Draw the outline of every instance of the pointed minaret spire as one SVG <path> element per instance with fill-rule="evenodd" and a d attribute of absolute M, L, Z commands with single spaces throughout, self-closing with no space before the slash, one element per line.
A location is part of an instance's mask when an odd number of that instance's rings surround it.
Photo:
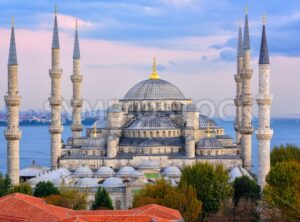
<path fill-rule="evenodd" d="M 259 62 L 259 93 L 256 98 L 256 101 L 258 105 L 258 129 L 256 130 L 256 134 L 258 142 L 258 153 L 259 151 L 258 160 L 258 184 L 261 186 L 262 190 L 266 183 L 266 177 L 269 172 L 270 168 L 270 142 L 272 138 L 273 132 L 271 128 L 270 119 L 270 108 L 272 103 L 273 97 L 270 93 L 270 65 L 268 51 L 266 33 L 266 19 L 264 15 L 263 20 L 261 46 Z"/>
<path fill-rule="evenodd" d="M 248 16 L 248 6 L 246 6 L 245 19 L 245 23 L 243 41 L 243 46 L 242 69 L 240 74 L 242 85 L 242 93 L 241 98 L 242 112 L 241 125 L 239 131 L 241 135 L 241 148 L 243 160 L 243 165 L 248 171 L 252 171 L 252 135 L 253 131 L 252 122 L 252 113 L 253 99 L 251 89 L 251 82 L 253 71 L 251 65 L 250 37 L 249 31 Z"/>
<path fill-rule="evenodd" d="M 76 23 L 75 28 L 76 26 L 75 33 L 75 37 L 74 48 L 73 55 L 73 59 L 80 59 L 80 50 L 79 46 L 78 33 L 78 24 L 76 19 Z"/>
<path fill-rule="evenodd" d="M 81 84 L 83 77 L 80 73 L 80 52 L 78 34 L 78 24 L 76 19 L 75 32 L 74 50 L 73 53 L 73 75 L 71 75 L 71 79 L 73 86 L 73 96 L 71 100 L 72 110 L 72 123 L 71 127 L 72 133 L 73 138 L 77 138 L 81 137 L 81 132 L 83 128 L 81 120 L 82 105 L 82 101 L 80 93 L 81 89 Z"/>
<path fill-rule="evenodd" d="M 11 34 L 9 54 L 8 65 L 8 87 L 7 94 L 4 98 L 7 109 L 7 128 L 5 132 L 5 137 L 7 141 L 7 173 L 11 181 L 12 185 L 17 185 L 19 182 L 19 141 L 21 137 L 22 133 L 19 127 L 19 108 L 21 101 L 21 96 L 19 95 L 18 80 L 18 68 L 17 59 L 15 38 L 14 27 L 14 17 L 12 17 L 11 22 Z"/>
<path fill-rule="evenodd" d="M 14 23 L 14 16 L 12 16 L 11 21 L 11 32 L 10 45 L 9 54 L 8 65 L 17 65 L 17 58 L 16 45 L 15 40 Z"/>
<path fill-rule="evenodd" d="M 59 39 L 58 30 L 57 15 L 57 6 L 55 3 L 55 12 L 54 25 L 53 32 L 52 45 L 52 49 L 58 49 L 60 48 Z"/>
<path fill-rule="evenodd" d="M 239 27 L 238 41 L 237 56 L 240 57 L 244 56 L 243 55 L 243 43 L 242 32 L 242 28 L 240 24 Z"/>
<path fill-rule="evenodd" d="M 62 145 L 61 141 L 61 136 L 63 129 L 61 122 L 61 108 L 62 103 L 61 88 L 61 82 L 62 70 L 60 66 L 60 54 L 59 37 L 58 33 L 57 14 L 57 7 L 55 4 L 55 13 L 53 33 L 52 46 L 52 59 L 51 70 L 50 68 L 49 73 L 51 80 L 51 98 L 50 96 L 49 101 L 51 108 L 51 124 L 49 128 L 49 131 L 51 135 L 51 168 L 56 169 L 59 165 L 59 160 L 61 156 L 61 151 Z"/>
<path fill-rule="evenodd" d="M 259 60 L 259 64 L 270 64 L 269 57 L 267 42 L 266 31 L 266 16 L 263 16 L 263 26 L 261 42 L 260 55 Z"/>
<path fill-rule="evenodd" d="M 250 49 L 250 36 L 249 31 L 248 16 L 248 6 L 246 6 L 245 13 L 245 21 L 244 32 L 243 45 L 243 49 Z"/>

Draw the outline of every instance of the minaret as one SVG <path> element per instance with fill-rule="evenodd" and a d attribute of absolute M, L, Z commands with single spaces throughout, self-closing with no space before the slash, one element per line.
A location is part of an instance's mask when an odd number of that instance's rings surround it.
<path fill-rule="evenodd" d="M 236 84 L 236 96 L 234 102 L 235 102 L 236 110 L 235 128 L 236 134 L 236 144 L 239 145 L 241 144 L 241 135 L 239 130 L 241 126 L 242 116 L 242 99 L 241 101 L 242 93 L 242 85 L 241 74 L 243 66 L 243 59 L 242 40 L 242 29 L 240 25 L 239 30 L 238 40 L 237 55 L 237 74 L 235 75 L 234 76 Z"/>
<path fill-rule="evenodd" d="M 251 68 L 251 64 L 250 41 L 248 21 L 248 11 L 246 7 L 245 23 L 243 41 L 243 66 L 242 71 L 240 75 L 242 82 L 242 120 L 240 129 L 241 137 L 241 144 L 243 160 L 243 164 L 245 168 L 250 172 L 252 167 L 251 152 L 251 148 L 252 146 L 251 142 L 253 130 L 252 125 L 252 112 L 253 98 L 251 92 L 251 80 L 253 71 Z"/>
<path fill-rule="evenodd" d="M 61 136 L 63 129 L 61 122 L 61 106 L 62 102 L 61 89 L 61 80 L 62 70 L 60 67 L 60 51 L 58 31 L 57 20 L 57 11 L 55 6 L 55 14 L 53 34 L 52 45 L 52 66 L 50 70 L 49 69 L 49 74 L 51 78 L 51 98 L 50 96 L 49 101 L 51 108 L 51 124 L 49 128 L 49 131 L 51 135 L 51 168 L 55 170 L 58 166 L 58 161 L 61 154 L 61 149 L 62 145 L 61 140 Z"/>
<path fill-rule="evenodd" d="M 74 44 L 73 59 L 73 75 L 71 75 L 71 80 L 73 84 L 73 97 L 71 100 L 71 104 L 73 109 L 72 114 L 72 124 L 71 128 L 72 132 L 74 138 L 77 138 L 81 136 L 81 132 L 83 127 L 81 123 L 81 118 L 82 100 L 80 94 L 80 90 L 81 90 L 80 86 L 83 78 L 80 74 L 80 52 L 78 36 L 78 30 L 77 19 L 76 21 L 75 40 Z"/>
<path fill-rule="evenodd" d="M 7 128 L 5 132 L 5 137 L 7 141 L 7 164 L 8 162 L 7 171 L 8 175 L 11 181 L 12 185 L 16 185 L 19 184 L 19 141 L 22 134 L 19 128 L 19 108 L 21 100 L 21 96 L 19 95 L 18 82 L 18 68 L 16 46 L 15 40 L 14 25 L 14 19 L 12 16 L 11 27 L 11 34 L 9 54 L 8 65 L 8 91 L 6 96 L 4 97 L 8 112 L 7 115 Z"/>
<path fill-rule="evenodd" d="M 257 95 L 256 99 L 258 106 L 258 121 L 259 119 L 258 128 L 256 134 L 258 141 L 259 156 L 258 167 L 258 184 L 263 188 L 265 184 L 265 178 L 268 173 L 270 169 L 270 141 L 273 135 L 273 131 L 270 126 L 270 105 L 271 107 L 273 97 L 270 93 L 270 66 L 268 50 L 266 34 L 266 19 L 267 18 L 263 17 L 263 24 L 261 44 L 260 54 L 259 61 L 259 95 Z"/>

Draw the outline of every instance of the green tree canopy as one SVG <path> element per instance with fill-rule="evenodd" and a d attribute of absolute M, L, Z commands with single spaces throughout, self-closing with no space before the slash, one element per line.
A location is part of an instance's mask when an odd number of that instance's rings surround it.
<path fill-rule="evenodd" d="M 21 193 L 29 195 L 33 195 L 33 192 L 31 186 L 27 183 L 22 183 L 18 185 L 13 187 L 9 190 L 9 193 Z"/>
<path fill-rule="evenodd" d="M 148 185 L 144 188 L 138 193 L 134 196 L 133 207 L 137 207 L 149 204 L 157 204 L 176 209 L 181 212 L 182 215 L 186 222 L 194 222 L 199 221 L 202 209 L 202 203 L 197 198 L 196 192 L 192 186 L 186 184 L 182 184 L 181 187 L 172 187 L 166 180 L 162 179 L 157 181 L 154 185 Z"/>
<path fill-rule="evenodd" d="M 286 161 L 295 161 L 299 163 L 300 163 L 300 148 L 294 145 L 288 144 L 286 146 L 282 145 L 278 146 L 275 146 L 271 153 L 271 166 L 275 166 L 276 163 L 278 163 Z"/>
<path fill-rule="evenodd" d="M 198 163 L 191 166 L 189 166 L 183 169 L 181 178 L 180 185 L 185 184 L 191 185 L 196 191 L 198 200 L 202 200 L 203 206 L 204 215 L 211 213 L 216 213 L 219 209 L 223 201 L 227 200 L 232 194 L 232 187 L 229 182 L 229 176 L 227 172 L 222 165 L 218 165 L 214 166 L 210 164 L 206 163 Z"/>
<path fill-rule="evenodd" d="M 9 192 L 10 187 L 11 189 L 11 182 L 7 174 L 5 177 L 0 173 L 0 197 L 7 195 Z"/>
<path fill-rule="evenodd" d="M 260 187 L 257 183 L 248 177 L 247 176 L 243 176 L 235 179 L 233 186 L 234 190 L 233 200 L 236 206 L 238 206 L 237 205 L 241 198 L 255 202 L 259 200 L 261 196 L 261 192 Z"/>
<path fill-rule="evenodd" d="M 269 173 L 266 178 L 267 184 L 264 189 L 263 194 L 263 199 L 272 207 L 280 209 L 282 216 L 288 221 L 299 221 L 300 219 L 300 173 L 300 163 L 294 162 L 280 162 L 271 168 Z"/>
<path fill-rule="evenodd" d="M 96 192 L 95 200 L 92 206 L 93 211 L 94 210 L 101 209 L 113 209 L 112 201 L 108 193 L 105 188 L 101 187 L 98 187 L 97 194 Z"/>
<path fill-rule="evenodd" d="M 80 192 L 76 190 L 66 188 L 62 188 L 60 192 L 60 194 L 53 194 L 44 198 L 47 203 L 50 204 L 75 210 L 83 210 L 87 209 L 88 203 L 87 198 L 87 194 L 85 193 Z"/>
<path fill-rule="evenodd" d="M 54 186 L 54 184 L 48 181 L 46 182 L 42 181 L 42 182 L 37 183 L 36 188 L 35 186 L 34 196 L 39 197 L 44 197 L 49 196 L 53 194 L 60 194 L 60 193 L 57 187 Z"/>

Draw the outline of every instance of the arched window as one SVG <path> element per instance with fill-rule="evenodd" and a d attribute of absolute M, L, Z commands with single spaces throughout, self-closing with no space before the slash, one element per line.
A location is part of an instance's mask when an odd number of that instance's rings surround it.
<path fill-rule="evenodd" d="M 171 131 L 168 131 L 168 136 L 171 137 Z"/>
<path fill-rule="evenodd" d="M 163 137 L 166 137 L 166 133 L 167 132 L 163 131 Z"/>
<path fill-rule="evenodd" d="M 156 132 L 156 137 L 159 137 L 159 131 Z"/>
<path fill-rule="evenodd" d="M 144 138 L 146 138 L 147 137 L 146 132 L 145 130 L 144 132 Z"/>
<path fill-rule="evenodd" d="M 150 138 L 153 138 L 153 132 L 150 132 Z"/>

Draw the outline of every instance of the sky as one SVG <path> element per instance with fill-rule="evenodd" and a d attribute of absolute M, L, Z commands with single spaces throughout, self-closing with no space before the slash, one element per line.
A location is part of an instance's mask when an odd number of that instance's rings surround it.
<path fill-rule="evenodd" d="M 156 57 L 159 76 L 172 83 L 181 89 L 186 97 L 192 98 L 201 108 L 203 114 L 211 114 L 230 115 L 234 113 L 233 100 L 235 93 L 236 53 L 238 26 L 244 22 L 245 5 L 248 4 L 253 69 L 252 90 L 254 97 L 258 91 L 258 62 L 262 25 L 262 15 L 267 15 L 267 34 L 271 64 L 271 90 L 274 97 L 272 108 L 272 116 L 279 116 L 300 113 L 299 93 L 300 39 L 300 7 L 299 0 L 249 0 L 248 2 L 239 0 L 119 0 L 29 0 L 0 0 L 0 25 L 0 95 L 4 96 L 7 90 L 7 65 L 11 15 L 15 17 L 16 40 L 19 69 L 19 88 L 23 99 L 21 109 L 49 109 L 47 102 L 50 92 L 51 44 L 55 2 L 58 7 L 58 18 L 61 55 L 61 65 L 63 69 L 62 90 L 66 110 L 70 112 L 69 101 L 72 95 L 72 85 L 70 79 L 72 72 L 72 54 L 74 42 L 75 19 L 78 19 L 81 56 L 81 72 L 84 77 L 82 85 L 82 96 L 87 104 L 84 108 L 103 107 L 113 99 L 122 98 L 133 85 L 148 78 L 151 72 L 153 57 Z M 4 109 L 4 100 L 0 99 L 0 109 Z M 257 105 L 254 104 L 254 115 L 257 111 Z"/>

